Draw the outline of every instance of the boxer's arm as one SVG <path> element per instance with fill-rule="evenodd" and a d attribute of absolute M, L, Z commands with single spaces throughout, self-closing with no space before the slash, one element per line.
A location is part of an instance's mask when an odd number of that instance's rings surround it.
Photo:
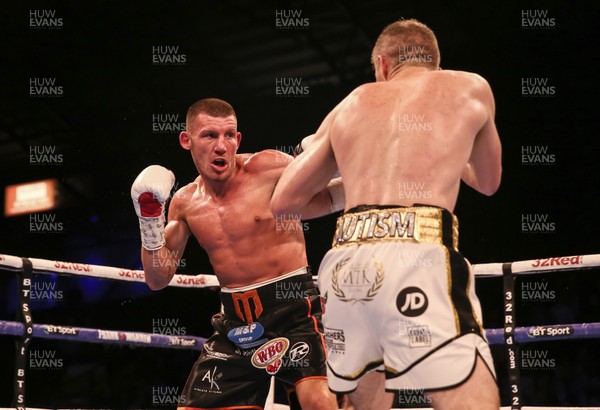
<path fill-rule="evenodd" d="M 479 95 L 483 103 L 487 110 L 487 120 L 477 134 L 475 138 L 470 158 L 462 174 L 462 179 L 465 183 L 481 193 L 487 195 L 491 195 L 496 192 L 500 184 L 502 170 L 501 157 L 501 144 L 494 120 L 495 110 L 495 106 L 492 92 L 487 82 L 481 78 L 480 83 Z"/>
<path fill-rule="evenodd" d="M 323 200 L 328 198 L 331 205 L 331 195 L 324 191 L 338 169 L 330 142 L 329 133 L 336 111 L 335 109 L 325 119 L 315 134 L 306 150 L 286 167 L 274 191 L 271 202 L 271 207 L 273 214 L 302 214 L 302 219 L 308 219 L 323 215 L 330 212 L 322 213 L 315 213 L 311 207 L 311 203 L 317 195 Z"/>
<path fill-rule="evenodd" d="M 338 177 L 331 180 L 325 188 L 313 195 L 305 205 L 296 212 L 292 214 L 299 219 L 306 220 L 323 216 L 343 209 L 344 205 L 344 193 L 341 178 Z M 275 177 L 276 184 L 278 184 L 283 171 L 289 166 L 289 164 L 297 160 L 286 154 L 276 151 L 277 158 L 276 162 L 279 166 Z"/>
<path fill-rule="evenodd" d="M 157 250 L 148 250 L 142 247 L 141 256 L 145 274 L 145 280 L 148 286 L 153 290 L 158 290 L 167 286 L 170 282 L 175 274 L 186 245 L 188 238 L 191 233 L 187 224 L 181 217 L 182 191 L 178 191 L 174 196 L 169 207 L 168 218 L 168 223 L 165 228 L 165 245 Z"/>
<path fill-rule="evenodd" d="M 300 209 L 298 213 L 301 220 L 308 220 L 324 216 L 344 209 L 344 192 L 341 178 L 339 177 L 330 180 L 325 189 L 324 189 L 315 194 L 304 207 Z"/>

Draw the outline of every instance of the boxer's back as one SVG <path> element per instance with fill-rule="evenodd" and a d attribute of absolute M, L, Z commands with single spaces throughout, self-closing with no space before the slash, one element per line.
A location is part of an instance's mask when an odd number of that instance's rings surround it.
<path fill-rule="evenodd" d="M 462 172 L 469 159 L 476 135 L 490 119 L 482 89 L 486 83 L 481 77 L 471 73 L 451 71 L 429 71 L 416 70 L 398 75 L 391 81 L 367 84 L 358 88 L 341 104 L 330 129 L 330 139 L 344 182 L 346 198 L 346 209 L 362 204 L 409 205 L 416 203 L 442 206 L 452 211 L 456 201 Z"/>

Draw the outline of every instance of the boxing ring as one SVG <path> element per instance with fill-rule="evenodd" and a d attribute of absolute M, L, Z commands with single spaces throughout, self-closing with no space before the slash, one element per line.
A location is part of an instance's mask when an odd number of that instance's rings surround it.
<path fill-rule="evenodd" d="M 119 330 L 101 329 L 34 323 L 30 307 L 32 278 L 34 274 L 53 274 L 90 277 L 102 279 L 136 282 L 144 282 L 143 271 L 104 266 L 21 257 L 0 254 L 0 269 L 18 275 L 17 286 L 20 308 L 17 321 L 0 321 L 0 335 L 17 336 L 17 349 L 12 408 L 26 409 L 26 394 L 29 344 L 33 338 L 55 339 L 68 341 L 175 349 L 201 350 L 206 339 L 187 335 L 180 336 Z M 476 278 L 503 277 L 503 328 L 486 329 L 486 335 L 491 345 L 504 345 L 508 369 L 508 378 L 510 393 L 510 404 L 501 409 L 573 409 L 578 407 L 535 407 L 524 406 L 521 400 L 520 360 L 518 360 L 519 345 L 544 341 L 600 337 L 600 322 L 518 327 L 516 322 L 515 279 L 516 275 L 529 275 L 560 271 L 578 271 L 591 268 L 600 267 L 600 254 L 592 254 L 501 263 L 478 264 L 473 266 Z M 169 286 L 173 287 L 194 288 L 219 287 L 215 275 L 175 275 Z M 286 407 L 267 403 L 270 407 L 281 408 Z M 600 409 L 600 407 L 579 407 L 581 409 Z M 191 369 L 181 369 L 186 374 Z"/>

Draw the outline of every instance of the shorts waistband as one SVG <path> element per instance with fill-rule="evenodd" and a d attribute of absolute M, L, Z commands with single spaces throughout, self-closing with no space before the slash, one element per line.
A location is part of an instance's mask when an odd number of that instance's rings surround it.
<path fill-rule="evenodd" d="M 310 273 L 308 267 L 301 267 L 301 268 L 272 279 L 267 280 L 246 286 L 233 288 L 222 287 L 220 292 L 230 293 L 243 292 L 249 290 L 256 289 L 294 276 Z"/>
<path fill-rule="evenodd" d="M 232 317 L 237 317 L 241 320 L 247 323 L 251 323 L 257 320 L 265 312 L 277 307 L 281 307 L 281 302 L 290 303 L 297 300 L 304 300 L 304 298 L 317 292 L 316 288 L 309 270 L 306 266 L 297 270 L 273 279 L 244 287 L 236 288 L 229 288 L 221 289 L 220 296 L 224 313 Z"/>
<path fill-rule="evenodd" d="M 390 241 L 397 241 L 413 243 L 434 243 L 444 245 L 458 250 L 458 220 L 456 216 L 446 209 L 440 207 L 430 206 L 393 207 L 385 206 L 363 206 L 357 211 L 351 210 L 338 218 L 332 247 L 337 247 L 345 245 L 372 243 Z"/>

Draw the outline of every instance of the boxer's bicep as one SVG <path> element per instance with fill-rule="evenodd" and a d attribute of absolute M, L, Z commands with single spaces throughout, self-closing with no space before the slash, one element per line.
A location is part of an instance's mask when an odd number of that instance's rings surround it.
<path fill-rule="evenodd" d="M 483 93 L 482 102 L 486 109 L 487 117 L 483 126 L 477 134 L 469 161 L 471 168 L 477 183 L 476 189 L 482 193 L 489 195 L 493 194 L 498 189 L 500 182 L 502 169 L 501 160 L 501 145 L 494 119 L 495 109 L 493 97 L 491 90 L 486 82 L 483 88 Z"/>

